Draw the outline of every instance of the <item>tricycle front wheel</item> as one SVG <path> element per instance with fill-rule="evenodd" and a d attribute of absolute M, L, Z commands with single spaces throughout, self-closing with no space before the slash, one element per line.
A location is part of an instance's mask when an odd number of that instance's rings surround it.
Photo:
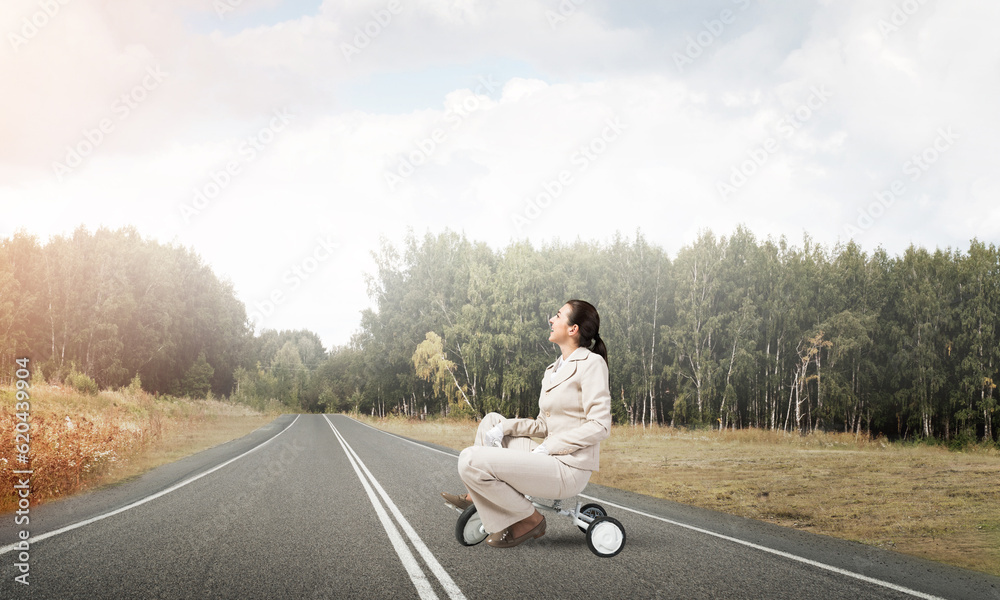
<path fill-rule="evenodd" d="M 459 517 L 456 526 L 456 537 L 461 544 L 465 546 L 473 546 L 480 543 L 486 539 L 489 535 L 484 529 L 476 507 L 474 504 L 466 508 Z"/>
<path fill-rule="evenodd" d="M 621 552 L 626 542 L 626 535 L 623 525 L 616 519 L 606 516 L 602 516 L 595 519 L 590 525 L 587 531 L 587 541 L 589 549 L 596 555 L 603 558 L 610 558 Z"/>

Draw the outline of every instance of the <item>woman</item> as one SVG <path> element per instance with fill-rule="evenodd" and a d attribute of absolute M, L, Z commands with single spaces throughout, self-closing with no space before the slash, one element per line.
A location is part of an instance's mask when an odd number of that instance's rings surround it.
<path fill-rule="evenodd" d="M 496 547 L 511 547 L 545 534 L 545 519 L 524 495 L 552 499 L 571 497 L 583 491 L 591 475 L 599 466 L 599 443 L 609 436 L 612 421 L 606 348 L 599 334 L 600 317 L 592 305 L 582 300 L 569 300 L 550 320 L 550 339 L 561 348 L 561 355 L 545 370 L 539 401 L 539 413 L 537 419 L 506 419 L 496 413 L 487 414 L 479 425 L 474 445 L 462 451 L 458 465 L 459 473 L 468 491 L 466 495 L 441 494 L 447 501 L 461 510 L 475 503 L 484 527 L 490 534 L 486 544 Z M 544 438 L 540 445 L 530 437 Z"/>

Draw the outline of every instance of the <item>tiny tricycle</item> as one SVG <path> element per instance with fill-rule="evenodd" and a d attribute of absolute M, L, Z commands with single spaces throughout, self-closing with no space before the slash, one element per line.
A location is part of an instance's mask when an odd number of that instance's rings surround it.
<path fill-rule="evenodd" d="M 570 518 L 585 535 L 589 549 L 598 557 L 609 558 L 619 554 L 627 541 L 624 526 L 617 520 L 608 516 L 606 510 L 598 504 L 593 503 L 583 504 L 578 500 L 574 509 L 563 509 L 563 500 L 546 500 L 525 496 L 537 508 L 551 511 Z M 473 504 L 461 511 L 455 530 L 458 541 L 465 546 L 474 546 L 484 541 L 490 535 L 484 528 L 475 505 Z"/>

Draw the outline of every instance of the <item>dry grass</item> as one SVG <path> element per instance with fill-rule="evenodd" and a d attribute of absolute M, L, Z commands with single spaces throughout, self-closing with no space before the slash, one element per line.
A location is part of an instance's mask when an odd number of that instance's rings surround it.
<path fill-rule="evenodd" d="M 100 392 L 97 396 L 88 396 L 60 386 L 38 385 L 30 389 L 30 435 L 31 503 L 35 504 L 98 486 L 115 483 L 161 465 L 246 434 L 273 419 L 275 415 L 258 413 L 246 407 L 213 400 L 159 399 L 145 393 L 125 390 Z M 12 511 L 16 502 L 13 486 L 16 482 L 13 471 L 27 468 L 16 462 L 15 427 L 19 420 L 15 414 L 15 394 L 13 388 L 1 388 L 0 393 L 0 505 L 0 512 Z"/>
<path fill-rule="evenodd" d="M 1000 451 L 977 448 L 965 453 L 932 446 L 895 444 L 844 434 L 820 434 L 804 436 L 757 430 L 725 431 L 689 431 L 666 428 L 615 427 L 610 439 L 602 443 L 601 470 L 590 479 L 595 483 L 882 547 L 1000 576 Z M 411 422 L 403 419 L 369 420 L 373 425 L 402 435 L 460 449 L 470 444 L 477 424 L 470 422 Z"/>

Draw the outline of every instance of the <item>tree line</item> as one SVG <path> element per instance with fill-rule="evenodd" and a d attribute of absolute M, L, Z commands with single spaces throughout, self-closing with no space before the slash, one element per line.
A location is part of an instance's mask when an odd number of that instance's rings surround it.
<path fill-rule="evenodd" d="M 102 228 L 92 233 L 81 227 L 70 235 L 53 237 L 43 246 L 36 237 L 20 232 L 0 241 L 0 362 L 3 375 L 9 376 L 16 357 L 30 357 L 33 375 L 88 391 L 126 386 L 135 382 L 151 393 L 200 398 L 230 396 L 236 387 L 238 375 L 261 364 L 279 371 L 287 359 L 281 353 L 285 344 L 295 348 L 297 364 L 317 367 L 327 356 L 317 335 L 309 332 L 279 332 L 268 330 L 254 336 L 245 308 L 229 282 L 221 281 L 192 250 L 142 238 L 133 227 L 114 230 Z M 274 397 L 291 398 L 294 387 L 284 380 L 264 392 Z"/>
<path fill-rule="evenodd" d="M 608 346 L 614 414 L 617 423 L 779 429 L 789 431 L 835 430 L 909 438 L 995 440 L 1000 314 L 1000 255 L 996 246 L 973 240 L 966 251 L 910 247 L 894 258 L 881 248 L 867 254 L 854 241 L 827 248 L 805 237 L 800 248 L 782 239 L 759 240 L 742 226 L 726 237 L 706 231 L 672 257 L 637 232 L 632 238 L 616 235 L 610 242 L 554 242 L 537 248 L 522 240 L 496 250 L 451 231 L 417 237 L 411 233 L 399 247 L 382 241 L 366 283 L 375 308 L 363 311 L 358 329 L 348 345 L 325 350 L 316 334 L 307 330 L 254 332 L 230 283 L 220 281 L 193 251 L 144 239 L 132 229 L 75 232 L 42 244 L 22 232 L 0 242 L 0 346 L 5 364 L 29 354 L 48 377 L 60 379 L 78 371 L 104 388 L 125 385 L 138 375 L 144 388 L 157 393 L 222 396 L 259 406 L 274 399 L 294 411 L 357 411 L 480 415 L 493 410 L 512 416 L 535 416 L 542 372 L 559 350 L 548 341 L 548 318 L 568 299 L 578 297 L 594 303 L 602 317 L 601 333 Z"/>
<path fill-rule="evenodd" d="M 401 249 L 382 243 L 368 288 L 377 308 L 363 313 L 360 330 L 340 363 L 343 384 L 335 394 L 355 409 L 442 412 L 459 409 L 477 415 L 493 410 L 512 416 L 534 416 L 543 369 L 558 351 L 547 339 L 549 318 L 567 299 L 578 297 L 594 303 L 602 316 L 601 332 L 609 350 L 610 384 L 617 423 L 751 427 L 796 431 L 833 430 L 911 438 L 995 440 L 996 382 L 1000 365 L 1000 255 L 996 246 L 973 240 L 966 252 L 912 247 L 894 258 L 880 248 L 869 254 L 852 241 L 828 249 L 806 237 L 799 248 L 782 239 L 759 240 L 742 226 L 726 238 L 705 231 L 672 258 L 638 232 L 632 239 L 617 234 L 609 243 L 554 243 L 538 248 L 518 241 L 496 251 L 452 232 L 408 238 Z"/>

